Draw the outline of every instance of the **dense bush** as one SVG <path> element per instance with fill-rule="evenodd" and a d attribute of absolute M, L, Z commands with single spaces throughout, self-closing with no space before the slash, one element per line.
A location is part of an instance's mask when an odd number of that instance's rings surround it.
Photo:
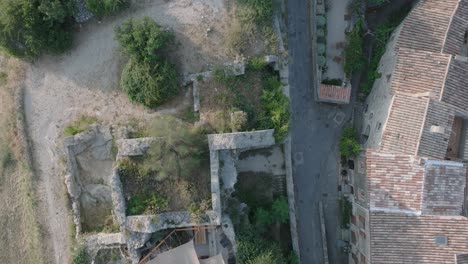
<path fill-rule="evenodd" d="M 171 32 L 165 30 L 152 19 L 148 17 L 145 17 L 140 20 L 128 19 L 121 25 L 115 29 L 115 39 L 119 44 L 124 54 L 128 55 L 136 61 L 139 62 L 144 62 L 152 64 L 162 61 L 164 57 L 163 54 L 168 45 L 173 38 L 173 36 Z"/>
<path fill-rule="evenodd" d="M 355 156 L 360 153 L 360 145 L 357 141 L 356 135 L 356 131 L 352 127 L 349 127 L 345 128 L 342 134 L 339 142 L 339 146 L 341 155 L 348 157 Z"/>
<path fill-rule="evenodd" d="M 115 38 L 118 42 L 124 54 L 129 55 L 130 59 L 123 71 L 121 79 L 121 86 L 128 95 L 131 100 L 152 108 L 160 105 L 177 94 L 179 90 L 178 81 L 177 82 L 178 75 L 175 66 L 167 60 L 164 55 L 164 50 L 172 38 L 172 34 L 164 30 L 152 19 L 146 17 L 141 20 L 136 20 L 130 19 L 125 22 L 115 30 Z"/>
<path fill-rule="evenodd" d="M 125 7 L 129 5 L 128 0 L 86 0 L 85 2 L 88 9 L 95 15 L 99 17 L 110 15 L 119 11 Z"/>
<path fill-rule="evenodd" d="M 0 33 L 0 44 L 1 48 L 13 55 L 22 57 L 33 58 L 45 53 L 57 54 L 66 50 L 71 46 L 72 40 L 71 27 L 73 22 L 72 15 L 74 1 L 70 0 L 51 0 L 47 1 L 33 0 L 17 0 L 13 1 L 5 0 L 0 0 Z"/>
<path fill-rule="evenodd" d="M 286 197 L 282 196 L 274 201 L 272 207 L 273 218 L 277 221 L 283 224 L 285 224 L 289 222 L 289 206 Z"/>
<path fill-rule="evenodd" d="M 274 242 L 266 240 L 259 236 L 257 231 L 253 229 L 247 229 L 239 233 L 237 237 L 237 263 L 242 264 L 261 264 L 265 263 L 272 264 L 284 264 L 285 262 L 284 258 L 281 253 L 281 250 L 278 245 Z"/>
<path fill-rule="evenodd" d="M 169 62 L 165 60 L 159 63 L 153 64 L 142 62 L 138 62 L 133 59 L 131 59 L 126 65 L 122 73 L 121 80 L 121 86 L 131 100 L 142 104 L 148 107 L 152 108 L 160 105 L 177 94 L 179 90 L 177 79 L 177 73 L 174 66 Z"/>
<path fill-rule="evenodd" d="M 354 26 L 353 30 L 350 33 L 347 38 L 347 44 L 344 51 L 345 55 L 344 70 L 346 74 L 350 75 L 354 72 L 360 71 L 364 65 L 363 54 L 363 41 L 362 22 L 359 20 Z"/>
<path fill-rule="evenodd" d="M 275 128 L 275 138 L 279 141 L 283 140 L 287 134 L 289 130 L 290 113 L 289 108 L 289 101 L 287 97 L 283 94 L 282 89 L 282 85 L 277 76 L 272 76 L 267 78 L 264 82 L 264 88 L 263 93 L 261 99 L 262 104 L 265 110 L 264 118 L 262 118 L 262 128 Z"/>

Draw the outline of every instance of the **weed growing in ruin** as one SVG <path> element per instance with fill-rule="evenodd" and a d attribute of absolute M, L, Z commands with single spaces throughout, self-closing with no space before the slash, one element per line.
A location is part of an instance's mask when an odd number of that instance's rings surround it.
<path fill-rule="evenodd" d="M 95 117 L 83 115 L 76 120 L 70 123 L 65 127 L 64 132 L 65 135 L 70 136 L 86 131 L 89 127 L 91 125 L 98 122 L 97 118 Z"/>

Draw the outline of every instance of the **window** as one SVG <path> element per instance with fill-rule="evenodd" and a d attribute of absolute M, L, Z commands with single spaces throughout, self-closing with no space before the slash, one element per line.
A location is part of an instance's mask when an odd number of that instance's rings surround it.
<path fill-rule="evenodd" d="M 376 129 L 378 132 L 381 128 L 381 124 L 382 126 L 381 122 L 378 122 L 376 125 Z"/>
<path fill-rule="evenodd" d="M 360 227 L 364 229 L 366 228 L 366 223 L 365 225 L 366 220 L 365 222 L 365 217 L 364 217 L 360 215 L 359 214 L 359 219 Z"/>

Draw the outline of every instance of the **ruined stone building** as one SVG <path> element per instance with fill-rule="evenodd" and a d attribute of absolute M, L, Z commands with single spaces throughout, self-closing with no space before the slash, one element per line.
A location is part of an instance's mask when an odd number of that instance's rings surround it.
<path fill-rule="evenodd" d="M 466 206 L 466 191 L 468 151 L 468 60 L 467 56 L 468 0 L 421 0 L 394 33 L 379 66 L 380 78 L 375 82 L 372 93 L 367 99 L 364 116 L 362 134 L 365 150 L 355 161 L 351 177 L 353 208 L 351 220 L 351 242 L 350 263 L 371 263 L 375 264 L 392 263 L 468 263 L 468 214 Z"/>

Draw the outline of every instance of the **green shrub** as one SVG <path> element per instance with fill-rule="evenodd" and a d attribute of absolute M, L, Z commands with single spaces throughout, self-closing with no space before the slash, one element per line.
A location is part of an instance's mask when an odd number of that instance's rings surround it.
<path fill-rule="evenodd" d="M 31 58 L 35 58 L 44 53 L 50 53 L 55 54 L 62 53 L 70 47 L 72 42 L 72 26 L 73 22 L 72 13 L 74 5 L 74 1 L 70 0 L 51 0 L 47 1 L 35 0 L 20 0 L 10 1 L 4 0 L 0 2 L 0 31 L 0 47 L 7 52 L 16 56 Z"/>
<path fill-rule="evenodd" d="M 85 2 L 87 7 L 92 13 L 98 17 L 101 17 L 113 14 L 121 10 L 125 7 L 130 3 L 126 0 L 86 0 Z"/>
<path fill-rule="evenodd" d="M 292 250 L 289 255 L 288 258 L 288 264 L 298 264 L 300 263 L 299 258 L 296 252 Z"/>
<path fill-rule="evenodd" d="M 267 78 L 264 82 L 264 89 L 261 98 L 262 105 L 265 111 L 264 115 L 262 119 L 262 128 L 275 128 L 275 137 L 277 141 L 282 141 L 287 134 L 289 130 L 290 115 L 289 106 L 289 101 L 287 97 L 283 94 L 282 89 L 282 85 L 277 76 L 272 76 Z"/>
<path fill-rule="evenodd" d="M 122 73 L 121 82 L 121 86 L 131 100 L 152 108 L 156 107 L 178 94 L 179 90 L 178 79 L 178 75 L 175 66 L 166 59 L 163 51 L 172 38 L 172 34 L 164 30 L 153 20 L 147 17 L 140 20 L 129 19 L 115 29 L 115 38 L 118 42 L 123 53 L 130 56 L 130 60 L 126 65 Z"/>
<path fill-rule="evenodd" d="M 349 228 L 350 221 L 352 214 L 352 203 L 346 198 L 341 198 L 343 199 L 339 199 L 340 213 L 341 222 L 341 226 L 344 228 Z"/>
<path fill-rule="evenodd" d="M 254 222 L 256 227 L 260 232 L 264 232 L 268 227 L 269 226 L 273 223 L 274 219 L 270 211 L 271 210 L 266 210 L 262 208 L 257 208 L 254 213 Z"/>
<path fill-rule="evenodd" d="M 276 199 L 273 203 L 272 208 L 273 218 L 283 224 L 285 224 L 289 222 L 289 206 L 286 197 L 282 196 L 282 197 Z"/>
<path fill-rule="evenodd" d="M 64 132 L 65 135 L 70 136 L 86 131 L 89 127 L 91 125 L 97 122 L 98 121 L 96 117 L 94 117 L 82 115 L 76 120 L 70 123 L 65 127 Z"/>
<path fill-rule="evenodd" d="M 410 9 L 411 8 L 404 8 L 391 14 L 387 20 L 382 23 L 378 24 L 375 30 L 375 40 L 372 49 L 370 60 L 366 67 L 368 71 L 365 79 L 361 81 L 360 90 L 366 97 L 370 93 L 374 83 L 381 75 L 378 71 L 378 67 L 381 59 L 385 52 L 387 44 L 393 32 L 396 28 L 406 16 Z"/>
<path fill-rule="evenodd" d="M 239 233 L 236 238 L 237 250 L 236 258 L 238 264 L 255 264 L 260 263 L 277 264 L 281 264 L 285 263 L 284 257 L 282 255 L 281 250 L 277 243 L 264 239 L 258 234 L 257 230 L 250 228 L 246 228 Z"/>
<path fill-rule="evenodd" d="M 121 80 L 121 86 L 131 100 L 135 102 L 140 103 L 150 108 L 156 107 L 178 94 L 179 90 L 175 66 L 166 60 L 152 65 L 145 62 L 138 62 L 132 58 L 126 65 L 122 73 Z"/>
<path fill-rule="evenodd" d="M 137 20 L 131 18 L 127 20 L 115 29 L 115 39 L 118 43 L 123 53 L 129 56 L 139 63 L 144 62 L 148 63 L 152 65 L 161 61 L 165 57 L 163 53 L 173 38 L 172 32 L 165 30 L 152 19 L 148 17 L 144 17 L 143 19 Z"/>
<path fill-rule="evenodd" d="M 242 5 L 243 5 L 249 9 L 252 10 L 254 19 L 257 23 L 269 22 L 273 15 L 273 1 L 271 0 L 236 0 Z"/>
<path fill-rule="evenodd" d="M 72 260 L 72 264 L 89 264 L 90 262 L 89 256 L 87 251 L 85 247 L 83 246 L 81 246 L 74 252 Z"/>
<path fill-rule="evenodd" d="M 167 209 L 169 205 L 169 202 L 167 198 L 162 196 L 155 193 L 142 193 L 131 197 L 127 203 L 127 211 L 128 215 L 139 215 L 143 214 L 147 215 L 151 215 L 160 213 Z"/>
<path fill-rule="evenodd" d="M 248 66 L 253 69 L 255 70 L 259 70 L 264 69 L 267 65 L 267 64 L 264 57 L 260 56 L 261 57 L 257 57 L 250 60 Z"/>
<path fill-rule="evenodd" d="M 339 144 L 340 150 L 341 155 L 348 157 L 355 156 L 360 153 L 360 145 L 357 141 L 356 135 L 356 131 L 352 127 L 349 127 L 345 128 L 341 136 Z"/>
<path fill-rule="evenodd" d="M 344 70 L 346 74 L 350 75 L 361 70 L 364 65 L 363 54 L 363 41 L 362 22 L 360 19 L 354 26 L 353 30 L 350 33 L 347 38 L 347 44 L 344 51 L 345 57 L 344 66 Z"/>

